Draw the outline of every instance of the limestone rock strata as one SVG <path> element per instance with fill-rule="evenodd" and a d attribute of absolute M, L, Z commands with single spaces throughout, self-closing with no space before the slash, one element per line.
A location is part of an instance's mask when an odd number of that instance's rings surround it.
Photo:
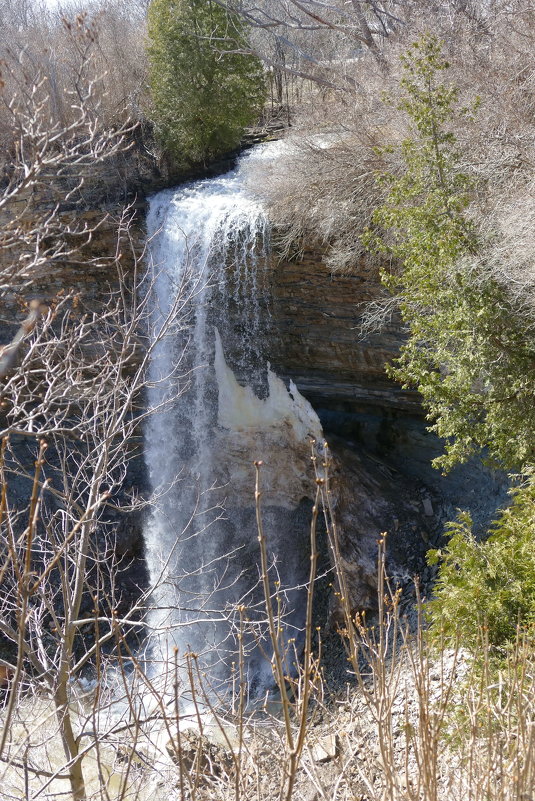
<path fill-rule="evenodd" d="M 19 325 L 25 315 L 24 302 L 36 297 L 46 303 L 53 303 L 56 296 L 73 291 L 77 296 L 77 307 L 82 311 L 100 311 L 118 290 L 117 255 L 123 270 L 127 284 L 135 262 L 143 253 L 144 231 L 139 217 L 131 228 L 129 237 L 120 226 L 120 209 L 114 206 L 108 207 L 103 206 L 99 208 L 59 212 L 54 224 L 54 232 L 58 230 L 58 245 L 55 257 L 51 260 L 45 248 L 41 253 L 34 253 L 27 242 L 20 241 L 8 249 L 0 250 L 0 267 L 7 270 L 12 269 L 14 278 L 11 290 L 3 293 L 0 315 L 0 344 L 9 341 L 12 335 L 11 325 Z M 38 206 L 27 212 L 26 224 L 31 227 L 38 223 L 39 215 L 45 213 L 46 208 Z M 4 223 L 4 219 L 0 214 L 0 224 Z M 144 210 L 141 204 L 136 211 Z"/>
<path fill-rule="evenodd" d="M 379 406 L 411 412 L 420 411 L 417 395 L 403 390 L 385 375 L 384 365 L 396 356 L 402 343 L 402 334 L 399 320 L 394 319 L 382 332 L 362 340 L 359 335 L 359 328 L 365 304 L 379 296 L 381 289 L 376 272 L 366 265 L 358 265 L 351 275 L 330 275 L 319 252 L 307 249 L 300 260 L 274 263 L 272 269 L 272 295 L 273 335 L 270 347 L 272 366 L 278 374 L 290 378 L 315 407 L 343 404 L 356 409 L 366 406 Z"/>

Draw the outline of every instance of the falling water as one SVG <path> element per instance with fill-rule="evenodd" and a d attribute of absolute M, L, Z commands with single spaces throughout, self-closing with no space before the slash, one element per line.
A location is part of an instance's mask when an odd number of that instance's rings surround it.
<path fill-rule="evenodd" d="M 269 321 L 267 254 L 268 236 L 266 216 L 260 203 L 247 189 L 246 176 L 253 160 L 270 157 L 270 146 L 265 146 L 242 158 L 236 169 L 223 176 L 159 193 L 151 199 L 147 225 L 150 238 L 151 355 L 149 406 L 158 412 L 149 418 L 145 431 L 145 456 L 154 498 L 153 510 L 146 528 L 147 554 L 154 590 L 150 623 L 159 634 L 153 638 L 153 654 L 166 666 L 176 645 L 180 660 L 187 651 L 196 652 L 213 680 L 226 680 L 236 652 L 237 630 L 232 621 L 239 606 L 246 606 L 248 618 L 258 617 L 258 562 L 254 507 L 254 459 L 263 457 L 271 468 L 272 493 L 265 510 L 272 560 L 285 556 L 275 568 L 283 585 L 303 587 L 308 567 L 305 536 L 301 537 L 303 510 L 301 485 L 303 456 L 293 459 L 287 448 L 288 436 L 303 449 L 308 434 L 319 436 L 322 432 L 313 410 L 292 385 L 290 390 L 270 371 L 263 352 Z M 261 686 L 270 682 L 270 663 L 262 665 L 260 649 L 252 647 L 245 663 L 251 680 Z M 299 627 L 303 589 L 285 595 L 289 626 Z M 284 500 L 277 499 L 276 482 L 283 487 Z"/>

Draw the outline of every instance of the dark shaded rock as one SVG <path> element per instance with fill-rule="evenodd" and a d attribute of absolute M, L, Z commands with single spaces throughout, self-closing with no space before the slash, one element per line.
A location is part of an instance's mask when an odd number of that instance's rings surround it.
<path fill-rule="evenodd" d="M 333 481 L 336 496 L 335 517 L 341 566 L 344 572 L 350 595 L 351 612 L 376 609 L 377 605 L 377 575 L 378 541 L 386 535 L 388 572 L 395 582 L 403 583 L 425 568 L 425 557 L 432 529 L 421 500 L 422 483 L 407 478 L 390 465 L 362 449 L 356 450 L 335 437 L 331 437 L 330 445 L 335 458 Z M 332 609 L 335 621 L 340 621 L 340 611 L 335 603 Z"/>

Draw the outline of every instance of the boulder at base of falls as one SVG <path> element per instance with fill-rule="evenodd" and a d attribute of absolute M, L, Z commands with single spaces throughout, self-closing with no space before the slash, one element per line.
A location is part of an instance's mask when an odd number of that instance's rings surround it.
<path fill-rule="evenodd" d="M 179 737 L 176 733 L 166 744 L 166 750 L 169 756 L 175 764 L 179 765 L 184 773 L 189 775 L 194 782 L 202 784 L 204 780 L 216 776 L 227 775 L 232 771 L 233 765 L 232 754 L 220 744 L 211 739 L 192 728 L 181 731 Z"/>

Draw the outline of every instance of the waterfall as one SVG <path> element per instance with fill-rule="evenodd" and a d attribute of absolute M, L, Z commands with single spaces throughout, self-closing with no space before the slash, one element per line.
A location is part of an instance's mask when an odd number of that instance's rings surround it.
<path fill-rule="evenodd" d="M 270 369 L 265 353 L 270 324 L 268 250 L 268 223 L 262 206 L 247 187 L 247 175 L 253 161 L 273 157 L 273 146 L 261 146 L 241 159 L 236 169 L 223 176 L 160 192 L 151 199 L 147 223 L 150 255 L 147 282 L 151 308 L 149 322 L 152 353 L 149 374 L 148 406 L 154 411 L 144 430 L 145 456 L 154 502 L 145 533 L 147 558 L 154 590 L 149 623 L 154 632 L 153 651 L 163 670 L 177 650 L 181 661 L 189 650 L 196 653 L 211 682 L 226 682 L 236 658 L 238 612 L 249 619 L 245 660 L 250 683 L 260 690 L 272 682 L 267 643 L 260 644 L 262 609 L 259 587 L 259 562 L 254 503 L 254 459 L 264 459 L 266 492 L 264 513 L 274 576 L 287 591 L 281 594 L 289 634 L 298 635 L 303 616 L 303 587 L 308 573 L 306 497 L 310 495 L 310 436 L 322 437 L 319 418 L 293 385 L 288 388 Z"/>

